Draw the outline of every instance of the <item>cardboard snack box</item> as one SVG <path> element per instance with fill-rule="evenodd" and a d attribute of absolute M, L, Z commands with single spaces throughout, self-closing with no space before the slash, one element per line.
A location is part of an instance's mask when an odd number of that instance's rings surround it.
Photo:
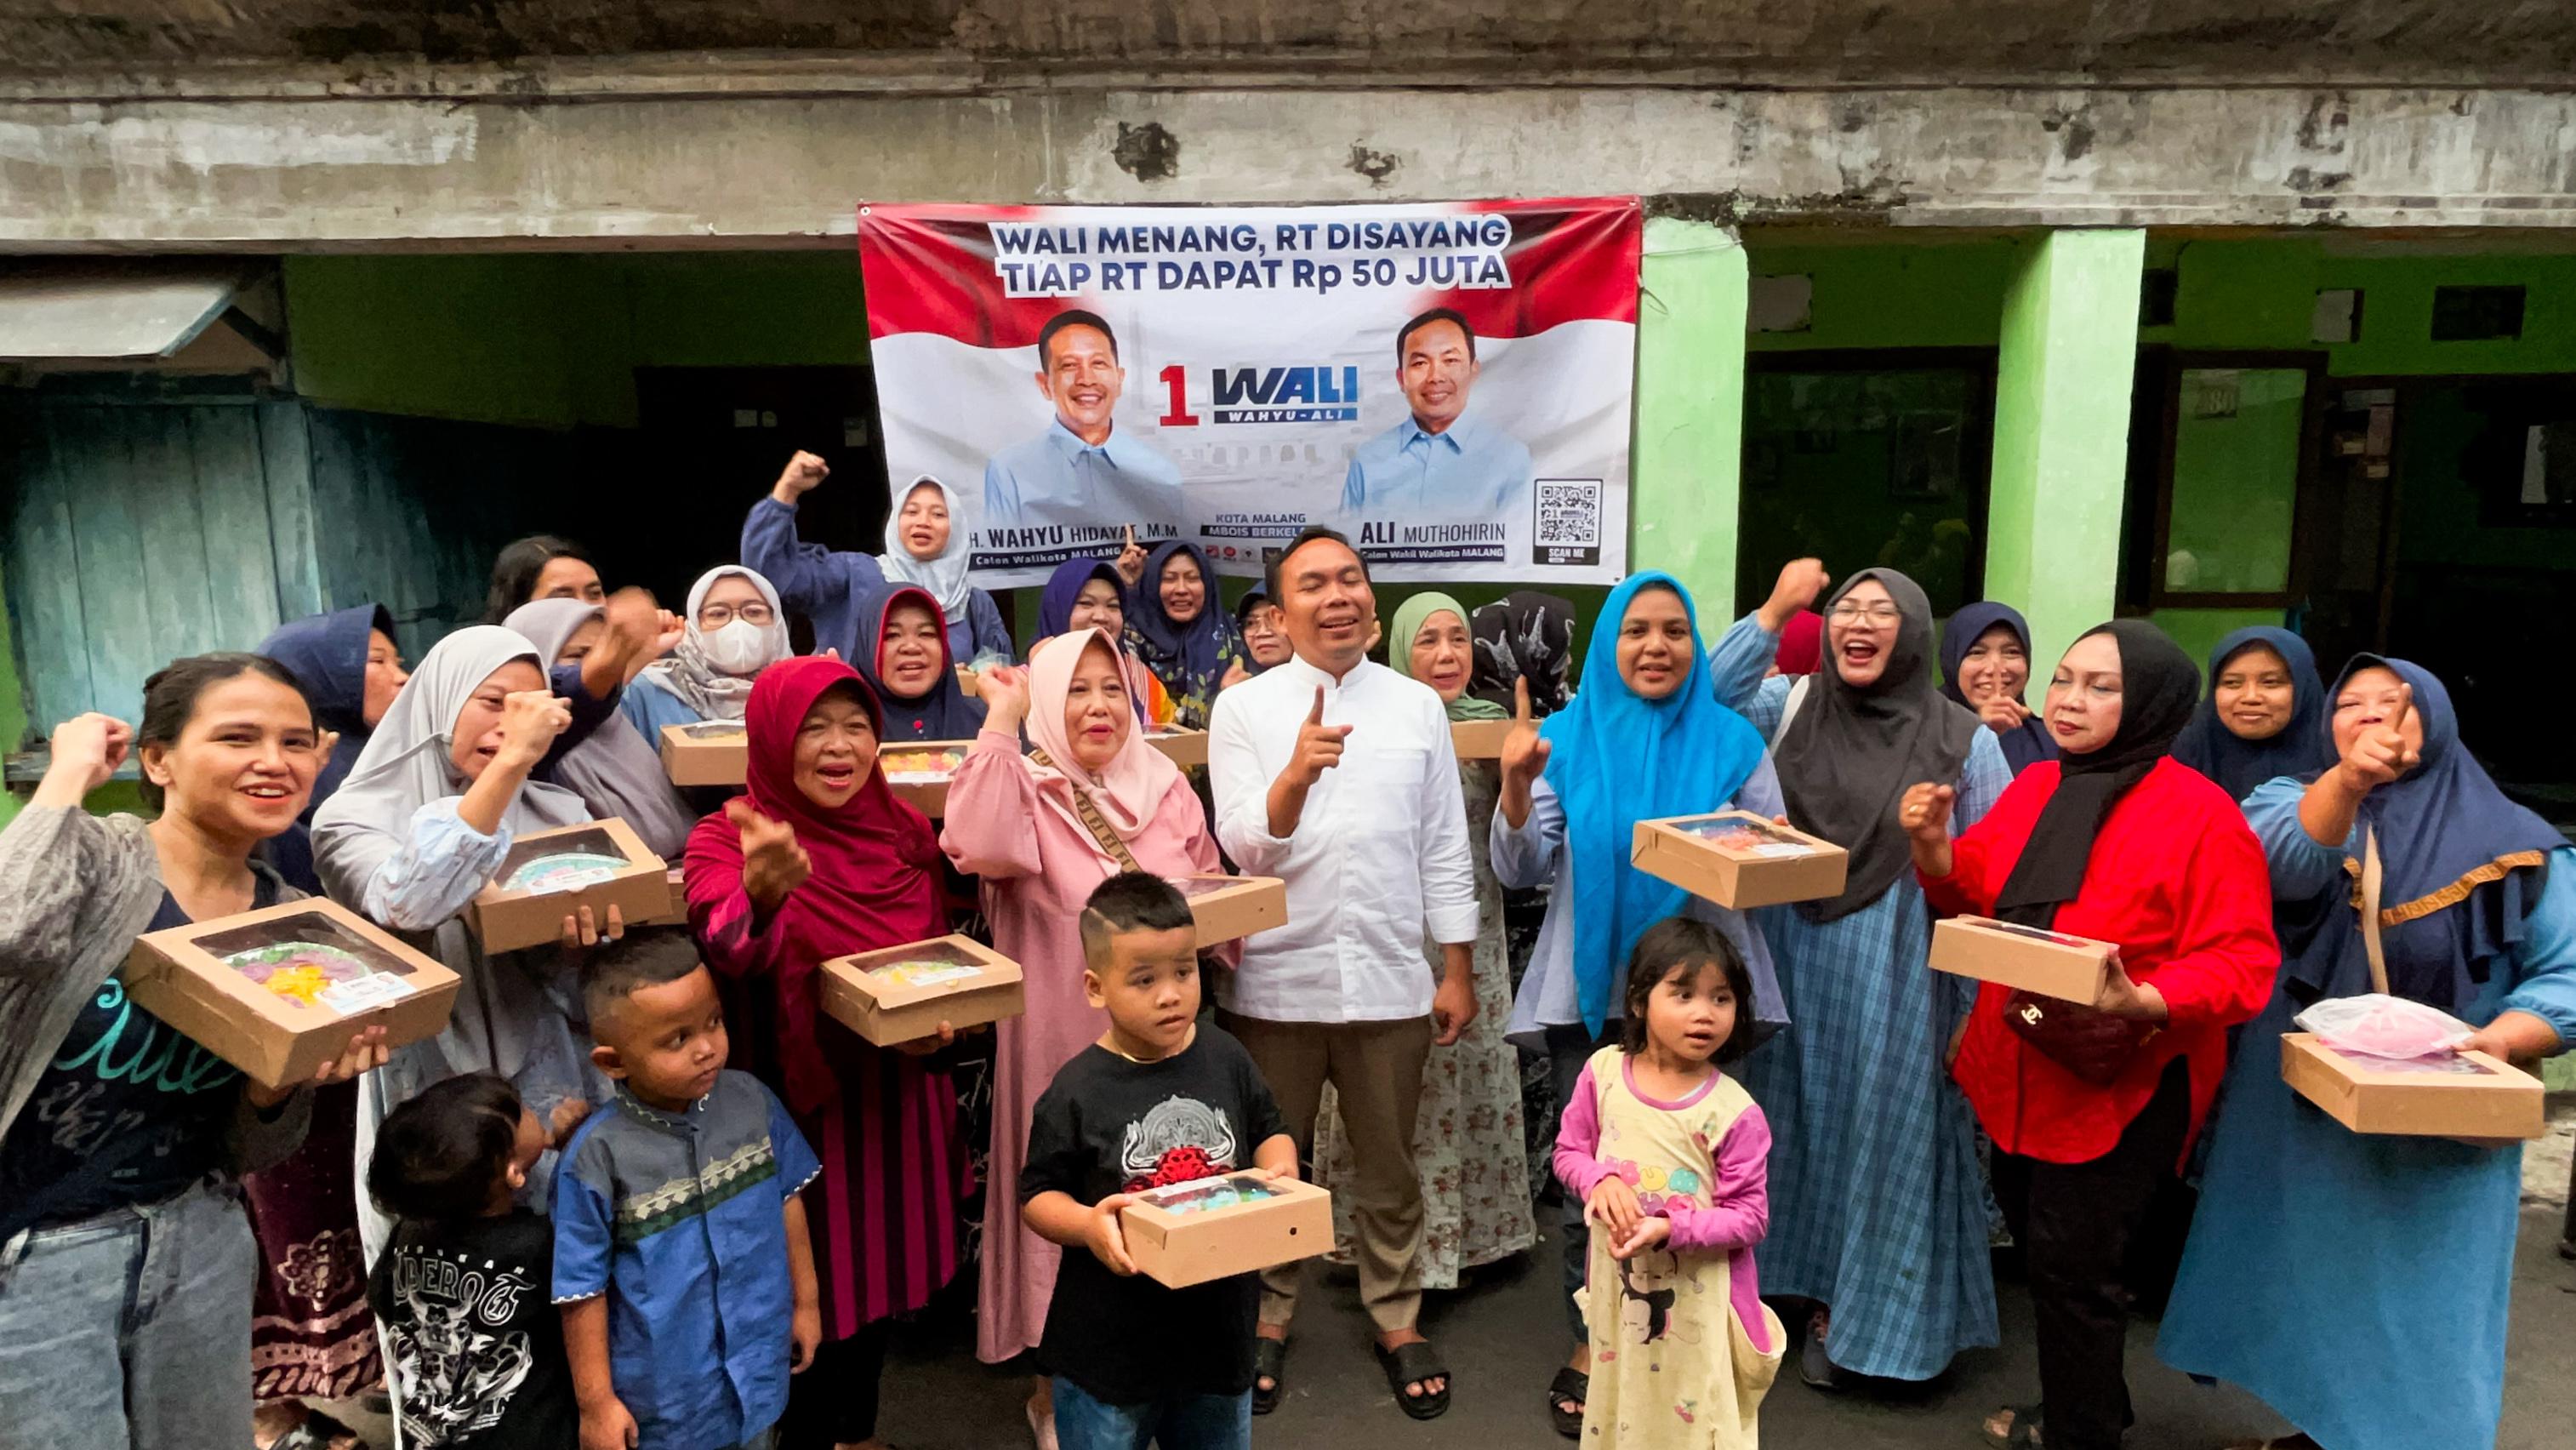
<path fill-rule="evenodd" d="M 674 866 L 667 870 L 668 909 L 664 912 L 639 924 L 653 926 L 686 926 L 688 918 L 682 867 Z"/>
<path fill-rule="evenodd" d="M 1302 1181 L 1270 1181 L 1251 1171 L 1233 1173 L 1145 1190 L 1120 1212 L 1128 1252 L 1141 1272 L 1170 1287 L 1182 1288 L 1327 1253 L 1333 1242 L 1332 1198 L 1327 1191 Z"/>
<path fill-rule="evenodd" d="M 1457 721 L 1452 724 L 1453 747 L 1456 757 L 1461 760 L 1500 759 L 1504 742 L 1516 724 L 1513 719 L 1499 719 Z"/>
<path fill-rule="evenodd" d="M 625 924 L 643 924 L 666 915 L 672 906 L 669 867 L 640 841 L 624 820 L 610 818 L 525 835 L 514 842 L 492 884 L 476 897 L 468 912 L 470 925 L 487 951 L 505 951 L 560 942 L 563 918 L 587 904 L 604 930 L 609 909 L 616 906 Z"/>
<path fill-rule="evenodd" d="M 1632 843 L 1633 866 L 1717 904 L 1739 909 L 1834 896 L 1843 889 L 1847 864 L 1845 849 L 1743 810 L 1636 822 Z"/>
<path fill-rule="evenodd" d="M 743 785 L 747 777 L 747 730 L 742 721 L 717 720 L 664 726 L 661 731 L 660 756 L 669 780 L 678 787 Z"/>
<path fill-rule="evenodd" d="M 2062 1000 L 2089 1005 L 2098 1000 L 2116 945 L 2081 937 L 1979 917 L 1955 917 L 1935 922 L 1929 964 L 1935 970 L 1992 982 Z"/>
<path fill-rule="evenodd" d="M 346 908 L 323 898 L 311 898 L 143 935 L 137 939 L 119 976 L 130 999 L 260 1083 L 273 1088 L 307 1080 L 341 1055 L 355 1030 L 381 1024 L 392 1047 L 435 1036 L 447 1023 L 459 984 L 457 974 Z"/>
<path fill-rule="evenodd" d="M 1197 944 L 1202 948 L 1237 940 L 1285 923 L 1288 914 L 1282 878 L 1209 874 L 1171 878 L 1173 884 L 1189 901 L 1197 928 Z"/>
<path fill-rule="evenodd" d="M 2342 1052 L 2305 1032 L 2282 1036 L 2283 1079 L 2301 1095 L 2352 1130 L 2360 1133 L 2490 1139 L 2535 1139 L 2545 1132 L 2545 1093 L 2541 1081 L 2497 1058 L 2477 1052 L 2398 1060 Z"/>
<path fill-rule="evenodd" d="M 1176 764 L 1185 767 L 1206 765 L 1208 757 L 1208 733 L 1203 730 L 1156 729 L 1148 731 L 1145 736 L 1146 742 L 1164 754 Z"/>
<path fill-rule="evenodd" d="M 880 746 L 878 765 L 896 796 L 935 820 L 943 816 L 947 789 L 971 749 L 973 741 L 893 742 Z"/>
<path fill-rule="evenodd" d="M 822 1006 L 827 1013 L 876 1046 L 885 1047 L 936 1035 L 943 1020 L 958 1030 L 1021 1015 L 1025 1006 L 1022 970 L 1016 963 L 961 934 L 829 960 L 823 965 Z"/>

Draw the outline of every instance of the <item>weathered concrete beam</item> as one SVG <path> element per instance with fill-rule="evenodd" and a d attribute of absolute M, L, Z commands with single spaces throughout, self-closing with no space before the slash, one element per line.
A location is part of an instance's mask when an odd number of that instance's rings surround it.
<path fill-rule="evenodd" d="M 858 201 L 1296 202 L 1635 192 L 1658 196 L 1665 211 L 1723 223 L 1820 220 L 1907 226 L 2297 226 L 2523 228 L 2576 225 L 2576 95 L 2520 91 L 2178 89 L 1770 91 L 1545 88 L 1458 92 L 1405 89 L 1114 91 L 995 95 L 603 96 L 575 103 L 375 99 L 98 103 L 0 99 L 0 251 L 819 244 L 852 231 Z"/>

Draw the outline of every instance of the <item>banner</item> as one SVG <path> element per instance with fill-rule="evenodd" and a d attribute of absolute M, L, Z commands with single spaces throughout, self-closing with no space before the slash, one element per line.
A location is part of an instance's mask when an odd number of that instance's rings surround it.
<path fill-rule="evenodd" d="M 1624 574 L 1641 214 L 1635 198 L 1309 207 L 862 206 L 858 231 L 886 456 L 896 489 L 925 474 L 951 484 L 964 504 L 974 580 L 989 587 L 1036 583 L 1068 557 L 1115 557 L 1131 529 L 1144 545 L 1179 538 L 1198 544 L 1221 574 L 1258 575 L 1266 554 L 1312 523 L 1344 531 L 1382 579 L 1607 583 Z"/>

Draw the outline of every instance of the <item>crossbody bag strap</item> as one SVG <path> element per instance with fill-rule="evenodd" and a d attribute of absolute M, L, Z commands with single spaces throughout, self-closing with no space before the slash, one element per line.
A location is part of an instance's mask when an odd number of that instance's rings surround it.
<path fill-rule="evenodd" d="M 2389 993 L 2389 979 L 2385 964 L 2381 924 L 2381 896 L 2383 868 L 2374 828 L 2366 828 L 2364 857 L 2361 874 L 2361 909 L 2363 941 L 2374 992 L 2384 995 Z"/>
<path fill-rule="evenodd" d="M 1077 815 L 1103 851 L 1119 864 L 1123 871 L 1138 873 L 1144 872 L 1123 839 L 1119 837 L 1100 812 L 1090 793 L 1052 761 L 1043 749 L 1033 747 L 1026 757 L 1034 764 L 1066 774 Z"/>
<path fill-rule="evenodd" d="M 1804 702 L 1814 675 L 1800 675 L 1788 691 L 1781 714 L 1771 738 L 1771 743 L 1775 748 L 1785 736 Z"/>

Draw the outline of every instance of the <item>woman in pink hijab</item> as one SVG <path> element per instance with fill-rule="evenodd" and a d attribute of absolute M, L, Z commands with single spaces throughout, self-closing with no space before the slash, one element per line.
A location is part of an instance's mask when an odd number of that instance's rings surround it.
<path fill-rule="evenodd" d="M 949 791 L 941 846 L 959 870 L 979 877 L 996 949 L 1023 966 L 1026 1014 L 999 1023 L 991 1150 L 982 1255 L 978 1353 L 988 1364 L 1005 1361 L 1039 1344 L 1061 1250 L 1023 1226 L 1017 1192 L 1032 1107 L 1062 1066 L 1105 1032 L 1108 1017 L 1085 1000 L 1079 917 L 1094 887 L 1124 869 L 1174 876 L 1223 870 L 1201 803 L 1177 766 L 1141 738 L 1131 700 L 1136 667 L 1124 661 L 1113 638 L 1086 627 L 1040 644 L 1025 668 L 995 667 L 980 678 L 986 721 Z M 1054 1445 L 1050 1389 L 1042 1378 L 1027 1410 L 1041 1447 Z M 1021 754 L 1022 725 L 1032 748 Z"/>

